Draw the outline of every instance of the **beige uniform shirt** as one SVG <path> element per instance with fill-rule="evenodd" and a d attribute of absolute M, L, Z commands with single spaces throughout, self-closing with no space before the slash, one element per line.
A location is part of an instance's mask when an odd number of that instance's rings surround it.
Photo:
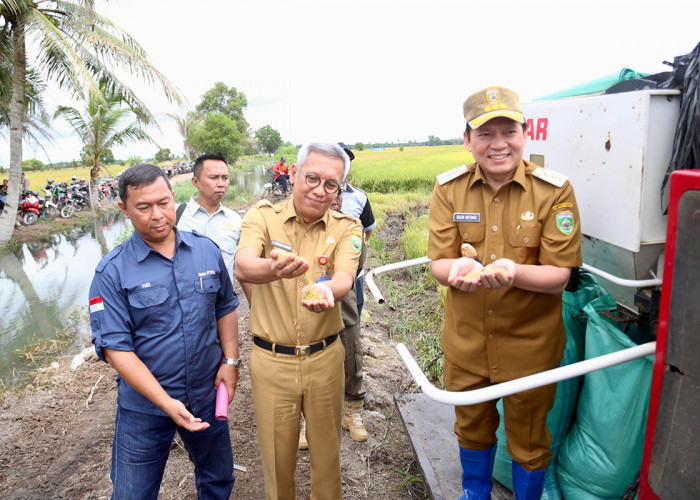
<path fill-rule="evenodd" d="M 487 183 L 480 168 L 475 164 L 469 166 L 452 180 L 438 181 L 435 186 L 429 212 L 429 257 L 433 260 L 459 257 L 462 243 L 469 243 L 476 249 L 478 258 L 486 265 L 502 258 L 510 259 L 519 264 L 550 265 L 561 267 L 576 267 L 581 265 L 580 240 L 580 221 L 573 189 L 569 181 L 554 175 L 545 180 L 548 172 L 529 162 L 521 161 L 512 180 L 495 193 Z M 501 290 L 492 290 L 481 287 L 474 292 L 464 292 L 449 286 L 441 345 L 447 358 L 464 369 L 497 382 L 519 377 L 555 367 L 561 361 L 566 340 L 561 313 L 561 294 L 535 293 L 512 287 Z"/>
<path fill-rule="evenodd" d="M 276 343 L 286 345 L 305 345 L 320 341 L 342 330 L 341 301 L 337 301 L 333 309 L 322 313 L 311 312 L 301 305 L 302 289 L 310 282 L 315 282 L 322 276 L 322 268 L 318 260 L 319 256 L 324 255 L 329 259 L 324 271 L 331 277 L 338 271 L 345 271 L 354 277 L 357 271 L 362 242 L 361 238 L 362 230 L 360 223 L 354 218 L 330 210 L 320 219 L 307 227 L 297 215 L 291 199 L 274 205 L 267 201 L 261 201 L 248 211 L 243 220 L 241 236 L 238 248 L 254 248 L 261 257 L 269 258 L 275 242 L 291 247 L 291 251 L 307 260 L 311 267 L 306 274 L 293 279 L 281 279 L 265 284 L 251 284 L 251 299 L 250 328 L 253 334 Z"/>

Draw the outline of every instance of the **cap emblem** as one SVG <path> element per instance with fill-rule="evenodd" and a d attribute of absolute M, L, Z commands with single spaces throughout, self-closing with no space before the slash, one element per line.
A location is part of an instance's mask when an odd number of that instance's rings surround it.
<path fill-rule="evenodd" d="M 492 89 L 487 89 L 486 94 L 486 98 L 488 102 L 494 105 L 498 105 L 500 103 L 501 97 L 500 91 L 497 87 Z"/>

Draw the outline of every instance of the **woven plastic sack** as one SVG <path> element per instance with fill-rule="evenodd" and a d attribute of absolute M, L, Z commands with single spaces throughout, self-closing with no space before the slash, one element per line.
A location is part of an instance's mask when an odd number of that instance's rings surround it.
<path fill-rule="evenodd" d="M 585 375 L 577 410 L 576 419 L 561 448 L 558 463 L 558 480 L 564 499 L 601 499 L 622 497 L 626 487 L 632 483 L 641 465 L 652 374 L 653 356 L 646 357 Z M 583 308 L 589 317 L 586 331 L 585 354 L 588 359 L 635 346 L 634 342 L 610 320 L 598 312 L 616 307 L 612 297 L 606 296 L 595 300 Z"/>
<path fill-rule="evenodd" d="M 555 400 L 547 418 L 547 423 L 552 439 L 552 457 L 546 474 L 542 499 L 551 500 L 561 500 L 562 497 L 557 479 L 557 457 L 562 443 L 573 421 L 582 381 L 581 376 L 573 379 L 562 381 L 557 384 L 557 392 Z M 596 298 L 607 294 L 590 273 L 581 273 L 578 288 L 575 292 L 563 292 L 563 309 L 562 313 L 567 333 L 567 344 L 561 366 L 565 366 L 582 360 L 584 355 L 584 341 L 587 319 L 583 307 Z M 513 490 L 511 460 L 507 450 L 502 401 L 498 401 L 497 406 L 501 420 L 497 433 L 498 442 L 494 466 L 493 477 L 509 489 Z"/>

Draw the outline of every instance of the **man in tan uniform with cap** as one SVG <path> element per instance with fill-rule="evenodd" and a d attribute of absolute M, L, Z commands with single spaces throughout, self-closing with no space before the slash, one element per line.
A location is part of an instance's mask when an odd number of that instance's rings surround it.
<path fill-rule="evenodd" d="M 573 189 L 566 176 L 538 166 L 522 159 L 526 141 L 526 128 L 517 93 L 502 87 L 491 87 L 472 94 L 465 102 L 463 108 L 467 125 L 463 141 L 477 162 L 438 175 L 429 212 L 429 255 L 435 278 L 448 288 L 442 344 L 445 355 L 444 382 L 449 391 L 472 390 L 554 368 L 562 359 L 566 338 L 561 313 L 562 307 L 561 294 L 568 281 L 571 268 L 581 265 L 579 217 Z M 512 458 L 515 496 L 519 500 L 541 498 L 546 467 L 551 457 L 551 437 L 546 426 L 546 416 L 554 401 L 556 386 L 550 385 L 503 398 L 507 448 Z M 492 486 L 491 477 L 499 418 L 495 400 L 477 405 L 456 407 L 455 431 L 458 438 L 462 468 L 463 499 L 489 499 Z"/>
<path fill-rule="evenodd" d="M 298 152 L 298 167 L 292 166 L 290 181 L 294 184 L 293 198 L 275 205 L 264 200 L 248 211 L 243 221 L 241 238 L 235 260 L 235 271 L 239 280 L 252 283 L 250 329 L 254 336 L 254 345 L 250 361 L 250 370 L 256 418 L 261 444 L 266 496 L 270 499 L 295 499 L 295 471 L 301 412 L 305 417 L 311 464 L 311 498 L 334 499 L 342 497 L 340 466 L 341 425 L 344 394 L 344 347 L 337 334 L 343 329 L 340 302 L 354 284 L 362 244 L 361 227 L 357 219 L 329 210 L 349 170 L 351 161 L 337 144 L 310 143 Z"/>

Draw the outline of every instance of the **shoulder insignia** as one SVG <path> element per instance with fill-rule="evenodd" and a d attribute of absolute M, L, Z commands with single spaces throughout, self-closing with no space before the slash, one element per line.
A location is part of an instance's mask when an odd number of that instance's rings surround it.
<path fill-rule="evenodd" d="M 437 180 L 439 185 L 443 185 L 455 179 L 468 172 L 468 169 L 466 165 L 461 166 L 457 167 L 450 170 L 437 175 Z"/>
<path fill-rule="evenodd" d="M 554 185 L 557 187 L 562 187 L 568 179 L 567 176 L 558 172 L 538 166 L 532 171 L 532 175 L 544 181 Z"/>
<path fill-rule="evenodd" d="M 95 271 L 98 272 L 102 272 L 102 271 L 110 261 L 114 259 L 123 249 L 124 243 L 118 245 L 111 250 L 105 257 L 103 257 L 96 267 Z"/>
<path fill-rule="evenodd" d="M 271 207 L 274 205 L 268 200 L 261 200 L 256 203 L 256 208 L 267 207 L 265 206 Z"/>
<path fill-rule="evenodd" d="M 283 208 L 283 204 L 281 203 L 276 203 L 274 204 L 268 200 L 259 200 L 255 205 L 255 207 L 262 210 L 262 209 L 269 208 L 273 209 L 276 213 L 280 213 Z"/>
<path fill-rule="evenodd" d="M 355 217 L 333 210 L 329 210 L 330 215 L 335 218 L 338 219 L 355 219 Z"/>

